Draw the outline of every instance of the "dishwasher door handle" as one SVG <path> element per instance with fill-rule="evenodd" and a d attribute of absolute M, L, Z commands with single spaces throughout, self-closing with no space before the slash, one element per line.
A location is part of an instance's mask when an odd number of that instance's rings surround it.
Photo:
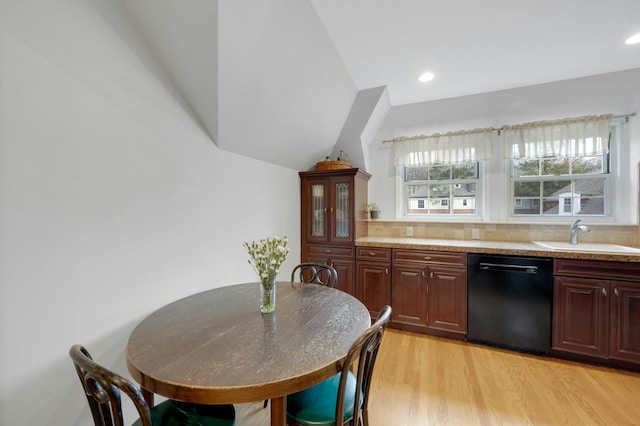
<path fill-rule="evenodd" d="M 517 265 L 503 264 L 489 263 L 481 262 L 478 267 L 482 270 L 507 271 L 514 272 L 523 272 L 532 274 L 536 274 L 538 270 L 538 266 L 528 265 Z"/>

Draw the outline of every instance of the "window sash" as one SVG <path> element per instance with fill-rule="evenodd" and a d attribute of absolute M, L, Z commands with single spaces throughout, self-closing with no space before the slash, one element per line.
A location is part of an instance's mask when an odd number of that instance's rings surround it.
<path fill-rule="evenodd" d="M 609 176 L 605 174 L 599 175 L 579 175 L 545 176 L 518 178 L 512 178 L 511 193 L 510 197 L 512 206 L 510 215 L 517 217 L 583 217 L 587 216 L 602 217 L 609 215 Z M 534 184 L 529 188 L 535 188 L 536 194 L 517 193 L 516 184 Z M 594 192 L 584 191 L 584 187 L 593 186 L 595 181 L 602 181 L 600 191 Z M 552 186 L 553 190 L 545 189 L 545 183 L 554 184 L 563 183 L 567 190 L 561 191 L 556 185 Z"/>
<path fill-rule="evenodd" d="M 402 168 L 403 184 L 403 214 L 410 216 L 419 215 L 431 216 L 438 215 L 453 217 L 465 215 L 477 215 L 478 201 L 479 163 L 475 162 L 467 165 L 433 166 L 407 166 Z"/>

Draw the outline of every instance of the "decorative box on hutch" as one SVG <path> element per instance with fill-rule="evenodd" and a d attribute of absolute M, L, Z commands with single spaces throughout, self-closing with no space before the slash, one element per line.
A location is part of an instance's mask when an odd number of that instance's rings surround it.
<path fill-rule="evenodd" d="M 337 160 L 324 160 L 326 161 L 316 162 L 316 170 L 319 171 L 338 170 L 347 169 L 351 168 L 351 163 L 347 161 Z"/>

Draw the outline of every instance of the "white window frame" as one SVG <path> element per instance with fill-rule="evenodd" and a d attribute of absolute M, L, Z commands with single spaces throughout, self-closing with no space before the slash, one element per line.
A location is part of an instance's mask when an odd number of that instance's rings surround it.
<path fill-rule="evenodd" d="M 530 215 L 514 215 L 513 210 L 513 184 L 514 180 L 511 176 L 511 160 L 505 160 L 502 172 L 503 177 L 508 183 L 508 188 L 501 202 L 501 219 L 506 222 L 513 223 L 571 223 L 578 219 L 587 220 L 591 223 L 610 223 L 623 224 L 636 223 L 637 219 L 633 215 L 629 206 L 623 206 L 624 194 L 630 190 L 629 179 L 629 162 L 621 161 L 629 156 L 628 133 L 625 137 L 625 127 L 622 120 L 613 120 L 611 127 L 611 134 L 609 158 L 610 169 L 608 174 L 599 174 L 593 175 L 594 178 L 601 177 L 606 179 L 605 208 L 604 215 L 542 215 L 538 216 Z M 573 175 L 566 175 L 567 180 L 571 180 Z"/>
<path fill-rule="evenodd" d="M 484 204 L 483 187 L 484 177 L 484 167 L 483 162 L 478 162 L 478 179 L 472 179 L 476 185 L 476 214 L 408 214 L 407 209 L 408 201 L 406 195 L 404 177 L 404 166 L 396 167 L 396 217 L 401 220 L 412 221 L 455 222 L 475 222 L 482 221 L 482 212 Z"/>
<path fill-rule="evenodd" d="M 608 210 L 604 216 L 557 216 L 553 215 L 533 216 L 513 216 L 513 192 L 511 174 L 511 160 L 498 158 L 478 163 L 479 177 L 476 184 L 476 215 L 459 215 L 407 214 L 404 184 L 404 167 L 396 167 L 396 216 L 397 220 L 436 222 L 461 222 L 528 223 L 571 223 L 581 217 L 592 223 L 631 225 L 638 225 L 638 194 L 632 194 L 630 203 L 630 194 L 633 188 L 632 179 L 639 179 L 638 172 L 633 173 L 629 159 L 631 154 L 629 128 L 623 119 L 615 119 L 612 123 L 612 133 L 610 147 L 610 170 L 607 183 L 607 202 Z M 501 139 L 497 138 L 495 152 L 502 152 Z"/>
<path fill-rule="evenodd" d="M 580 218 L 585 219 L 600 218 L 605 217 L 610 215 L 610 173 L 578 174 L 546 175 L 516 177 L 512 176 L 510 171 L 509 177 L 510 181 L 510 187 L 511 207 L 508 214 L 520 218 L 534 218 L 542 216 L 547 217 L 558 218 L 562 216 L 568 216 L 576 219 Z M 516 198 L 520 200 L 523 198 L 528 200 L 528 197 L 513 197 L 515 184 L 518 182 L 532 182 L 563 181 L 579 181 L 585 179 L 603 179 L 605 183 L 603 202 L 603 214 L 596 214 L 592 215 L 586 214 L 575 214 L 571 211 L 575 208 L 573 198 L 564 194 L 558 196 L 558 213 L 554 214 L 547 213 L 531 214 L 527 214 L 521 213 L 517 215 L 514 211 L 514 206 L 517 206 Z M 568 212 L 565 211 L 567 205 L 571 206 Z M 608 160 L 608 156 L 604 156 L 604 160 Z M 539 200 L 535 205 L 540 206 Z M 542 197 L 543 201 L 549 197 Z"/>

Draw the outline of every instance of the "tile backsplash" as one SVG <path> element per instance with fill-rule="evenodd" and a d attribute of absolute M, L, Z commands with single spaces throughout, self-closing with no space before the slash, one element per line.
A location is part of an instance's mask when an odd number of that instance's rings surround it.
<path fill-rule="evenodd" d="M 537 224 L 500 224 L 420 222 L 372 220 L 368 222 L 368 235 L 375 237 L 401 237 L 439 239 L 472 240 L 473 229 L 478 231 L 479 240 L 490 241 L 520 242 L 541 241 L 569 241 L 569 225 Z M 590 233 L 579 233 L 579 241 L 617 244 L 636 247 L 640 247 L 640 226 L 593 225 L 583 221 L 590 229 Z M 411 228 L 412 236 L 408 236 L 407 228 Z"/>

